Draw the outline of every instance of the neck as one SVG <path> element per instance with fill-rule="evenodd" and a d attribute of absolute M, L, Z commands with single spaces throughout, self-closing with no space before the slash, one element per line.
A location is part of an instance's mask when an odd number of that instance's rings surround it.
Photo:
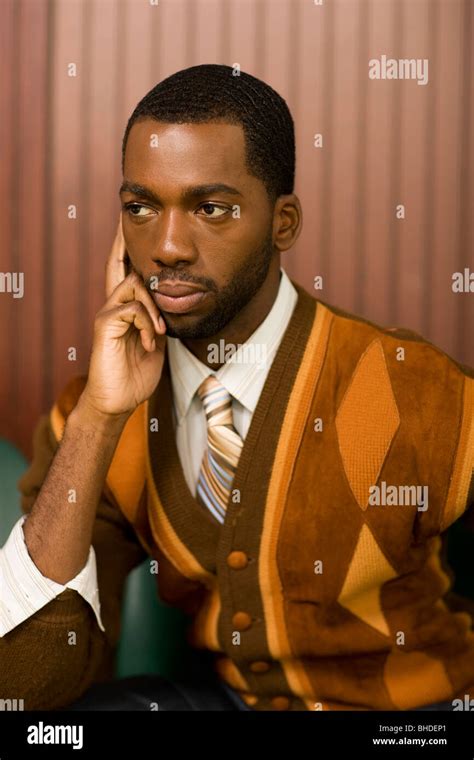
<path fill-rule="evenodd" d="M 186 339 L 181 342 L 204 364 L 212 369 L 219 369 L 223 364 L 208 361 L 209 343 L 218 343 L 221 339 L 227 344 L 244 344 L 265 319 L 272 307 L 278 294 L 280 282 L 280 265 L 278 261 L 275 266 L 270 267 L 268 275 L 263 285 L 251 300 L 222 330 L 211 337 L 200 339 Z"/>

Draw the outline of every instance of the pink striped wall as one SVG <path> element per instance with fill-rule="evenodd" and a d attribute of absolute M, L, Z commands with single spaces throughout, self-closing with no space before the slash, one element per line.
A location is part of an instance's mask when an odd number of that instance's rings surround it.
<path fill-rule="evenodd" d="M 474 176 L 473 5 L 469 0 L 324 0 L 321 6 L 310 0 L 159 0 L 158 5 L 142 0 L 1 0 L 0 135 L 1 159 L 0 272 L 24 271 L 25 295 L 22 300 L 0 292 L 0 383 L 1 435 L 11 438 L 29 455 L 31 431 L 39 413 L 47 408 L 70 376 L 87 371 L 92 321 L 103 299 L 103 267 L 117 221 L 121 139 L 128 116 L 140 98 L 161 79 L 179 69 L 204 62 L 234 64 L 268 82 L 286 98 L 295 119 L 297 143 L 297 188 L 305 215 L 303 232 L 295 248 L 282 259 L 289 274 L 310 291 L 315 275 L 323 275 L 324 291 L 318 294 L 324 300 L 384 324 L 411 326 L 459 360 L 474 365 L 474 294 L 453 294 L 451 275 L 469 266 L 474 271 L 473 180 Z M 368 78 L 368 60 L 383 55 L 396 58 L 429 58 L 429 84 L 421 87 L 414 81 L 375 81 Z M 395 205 L 404 204 L 407 218 L 396 220 Z M 76 346 L 78 362 L 67 361 L 67 349 Z M 67 207 L 77 205 L 77 220 L 68 220 Z M 69 63 L 77 64 L 77 77 L 66 76 Z M 323 148 L 314 147 L 314 134 L 323 135 Z"/>

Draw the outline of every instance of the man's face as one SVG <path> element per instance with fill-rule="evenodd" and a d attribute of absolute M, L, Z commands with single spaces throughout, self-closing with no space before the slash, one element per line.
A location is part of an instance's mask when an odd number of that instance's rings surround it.
<path fill-rule="evenodd" d="M 131 263 L 156 301 L 167 327 L 169 337 L 196 339 L 212 337 L 224 328 L 253 297 L 265 281 L 273 257 L 278 255 L 273 246 L 272 235 L 273 211 L 264 184 L 248 173 L 246 168 L 244 135 L 242 127 L 225 123 L 189 124 L 169 124 L 148 119 L 134 124 L 129 134 L 124 161 L 124 188 L 121 193 L 124 238 Z M 180 313 L 168 312 L 156 292 L 162 282 L 178 282 L 198 285 L 206 292 L 201 300 Z M 134 193 L 131 184 L 144 186 L 152 195 L 148 197 L 136 187 Z"/>

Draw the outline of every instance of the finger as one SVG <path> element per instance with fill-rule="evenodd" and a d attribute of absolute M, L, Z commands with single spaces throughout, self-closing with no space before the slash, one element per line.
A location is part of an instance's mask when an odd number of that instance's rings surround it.
<path fill-rule="evenodd" d="M 122 215 L 120 214 L 119 221 L 112 247 L 106 263 L 105 285 L 106 297 L 108 299 L 115 289 L 126 277 L 126 264 L 125 262 L 127 253 L 122 228 Z"/>
<path fill-rule="evenodd" d="M 158 334 L 164 334 L 166 327 L 159 310 L 150 294 L 147 290 L 142 280 L 136 272 L 133 272 L 124 279 L 114 291 L 106 305 L 108 307 L 137 300 L 141 302 L 148 312 Z"/>
<path fill-rule="evenodd" d="M 156 347 L 155 334 L 154 325 L 146 309 L 140 301 L 133 301 L 122 305 L 118 309 L 116 315 L 119 320 L 133 326 L 139 331 L 143 348 L 147 351 L 154 351 Z"/>

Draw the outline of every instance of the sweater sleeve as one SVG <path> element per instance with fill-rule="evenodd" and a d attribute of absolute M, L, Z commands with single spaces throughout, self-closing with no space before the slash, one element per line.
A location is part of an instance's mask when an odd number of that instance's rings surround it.
<path fill-rule="evenodd" d="M 471 368 L 467 368 L 470 374 L 464 374 L 462 386 L 462 402 L 458 428 L 458 435 L 447 497 L 442 513 L 441 531 L 445 530 L 454 522 L 462 516 L 468 523 L 473 504 L 474 492 L 474 372 Z"/>
<path fill-rule="evenodd" d="M 474 371 L 470 368 L 457 364 L 451 360 L 447 360 L 442 367 L 444 374 L 438 370 L 439 379 L 436 384 L 431 380 L 429 385 L 425 386 L 425 397 L 431 410 L 425 426 L 423 439 L 426 443 L 423 459 L 419 465 L 422 482 L 428 484 L 434 481 L 435 487 L 429 491 L 429 507 L 424 511 L 418 512 L 416 520 L 416 533 L 420 538 L 432 537 L 443 533 L 455 522 L 460 519 L 468 528 L 472 518 L 474 491 Z"/>
<path fill-rule="evenodd" d="M 23 533 L 23 525 L 27 515 L 23 515 L 15 524 L 4 547 L 0 549 L 0 638 L 9 632 L 56 597 L 67 588 L 74 588 L 88 601 L 95 613 L 100 628 L 104 630 L 100 615 L 100 605 L 98 591 L 95 552 L 93 546 L 90 547 L 87 561 L 79 573 L 65 584 L 58 583 L 43 575 L 30 557 Z"/>
<path fill-rule="evenodd" d="M 68 588 L 0 639 L 0 699 L 24 699 L 24 710 L 55 709 L 66 706 L 83 694 L 93 682 L 106 680 L 112 676 L 115 649 L 120 633 L 121 604 L 125 580 L 129 572 L 147 556 L 133 530 L 119 509 L 110 490 L 104 486 L 95 519 L 92 541 L 96 558 L 98 587 L 104 631 L 100 629 L 93 608 L 76 590 Z M 44 481 L 58 446 L 51 424 L 50 415 L 43 415 L 38 422 L 33 435 L 33 459 L 28 469 L 18 482 L 22 512 L 28 515 Z"/>

